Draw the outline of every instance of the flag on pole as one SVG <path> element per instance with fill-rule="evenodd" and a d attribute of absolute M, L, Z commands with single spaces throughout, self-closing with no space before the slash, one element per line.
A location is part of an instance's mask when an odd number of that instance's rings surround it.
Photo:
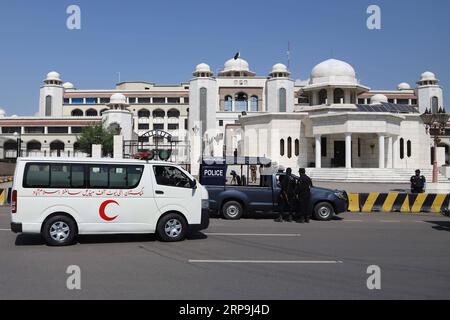
<path fill-rule="evenodd" d="M 237 52 L 235 56 L 234 55 L 234 60 L 236 60 L 240 58 L 240 52 Z"/>

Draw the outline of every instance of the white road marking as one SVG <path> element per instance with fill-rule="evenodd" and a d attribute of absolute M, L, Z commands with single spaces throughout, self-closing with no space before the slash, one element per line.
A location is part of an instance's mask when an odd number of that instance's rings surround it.
<path fill-rule="evenodd" d="M 189 260 L 189 263 L 194 263 L 217 264 L 221 264 L 219 263 L 228 264 L 343 264 L 343 261 L 301 261 L 303 260 L 295 261 L 270 260 Z"/>
<path fill-rule="evenodd" d="M 205 235 L 210 236 L 258 236 L 277 237 L 299 237 L 302 235 L 298 234 L 263 234 L 243 233 L 205 233 Z"/>
<path fill-rule="evenodd" d="M 364 222 L 364 220 L 344 220 L 344 222 Z"/>
<path fill-rule="evenodd" d="M 11 231 L 11 229 L 0 229 L 0 231 Z"/>
<path fill-rule="evenodd" d="M 380 220 L 381 223 L 399 223 L 402 221 L 396 220 Z"/>

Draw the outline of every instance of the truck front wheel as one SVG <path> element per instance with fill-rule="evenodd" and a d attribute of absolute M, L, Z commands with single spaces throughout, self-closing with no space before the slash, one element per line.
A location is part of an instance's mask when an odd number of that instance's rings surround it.
<path fill-rule="evenodd" d="M 228 201 L 223 205 L 222 212 L 224 218 L 228 220 L 240 220 L 243 214 L 243 209 L 242 205 L 238 202 L 234 201 Z"/>
<path fill-rule="evenodd" d="M 316 220 L 323 221 L 329 221 L 334 217 L 335 213 L 333 206 L 330 203 L 326 202 L 321 202 L 316 205 L 314 209 L 314 217 Z"/>

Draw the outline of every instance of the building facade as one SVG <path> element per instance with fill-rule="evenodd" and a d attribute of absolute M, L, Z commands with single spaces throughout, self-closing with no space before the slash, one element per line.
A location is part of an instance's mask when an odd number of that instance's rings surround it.
<path fill-rule="evenodd" d="M 164 144 L 165 137 L 173 148 L 170 160 L 189 165 L 195 175 L 198 171 L 199 163 L 204 156 L 264 156 L 285 167 L 338 168 L 429 168 L 431 164 L 431 140 L 419 116 L 427 109 L 436 110 L 444 106 L 443 91 L 435 75 L 430 72 L 423 73 L 413 89 L 408 83 L 400 83 L 396 90 L 372 90 L 357 79 L 355 69 L 346 62 L 334 59 L 327 60 L 314 67 L 308 80 L 296 82 L 285 65 L 276 63 L 267 75 L 257 76 L 243 58 L 226 60 L 223 70 L 214 75 L 207 63 L 197 65 L 190 81 L 177 85 L 160 85 L 140 81 L 119 83 L 113 90 L 90 90 L 78 89 L 71 83 L 62 81 L 58 72 L 49 72 L 40 90 L 39 113 L 34 117 L 8 117 L 0 109 L 0 159 L 14 159 L 20 150 L 21 157 L 34 155 L 70 157 L 87 156 L 78 150 L 77 137 L 85 126 L 101 124 L 107 127 L 119 127 L 124 140 L 136 142 L 137 150 Z M 439 152 L 439 164 L 448 164 L 450 139 L 443 138 Z"/>

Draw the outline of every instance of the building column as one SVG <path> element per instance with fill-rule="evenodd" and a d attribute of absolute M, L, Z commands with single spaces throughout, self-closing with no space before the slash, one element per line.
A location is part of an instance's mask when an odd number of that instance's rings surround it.
<path fill-rule="evenodd" d="M 344 103 L 346 104 L 350 104 L 351 102 L 351 93 L 350 89 L 345 89 L 344 92 Z"/>
<path fill-rule="evenodd" d="M 387 168 L 393 169 L 393 137 L 391 136 L 388 137 L 387 155 Z"/>
<path fill-rule="evenodd" d="M 321 135 L 316 135 L 315 138 L 315 164 L 316 168 L 321 168 Z"/>
<path fill-rule="evenodd" d="M 332 88 L 328 88 L 327 91 L 327 105 L 332 105 L 334 102 L 334 89 Z"/>
<path fill-rule="evenodd" d="M 352 167 L 352 134 L 350 133 L 346 133 L 345 136 L 345 153 L 346 169 L 351 169 Z"/>
<path fill-rule="evenodd" d="M 312 105 L 314 106 L 319 104 L 319 98 L 318 91 L 313 91 L 312 95 L 312 99 L 311 104 Z"/>
<path fill-rule="evenodd" d="M 384 169 L 385 167 L 385 136 L 383 135 L 379 135 L 378 140 L 379 140 L 378 145 L 379 143 L 379 167 L 380 169 Z"/>

